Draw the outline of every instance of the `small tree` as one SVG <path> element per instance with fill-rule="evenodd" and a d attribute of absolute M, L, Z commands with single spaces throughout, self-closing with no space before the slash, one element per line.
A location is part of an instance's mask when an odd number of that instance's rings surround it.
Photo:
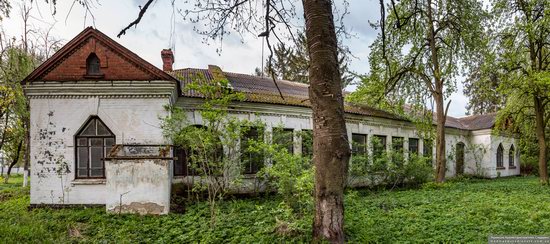
<path fill-rule="evenodd" d="M 185 112 L 181 108 L 173 107 L 169 108 L 171 115 L 163 119 L 162 127 L 165 137 L 171 140 L 174 145 L 185 150 L 190 169 L 201 179 L 193 185 L 193 190 L 199 193 L 206 192 L 210 208 L 212 222 L 214 226 L 216 217 L 216 202 L 222 200 L 229 188 L 236 180 L 240 173 L 234 170 L 241 164 L 238 156 L 239 148 L 239 140 L 244 128 L 252 123 L 238 119 L 228 114 L 228 105 L 233 101 L 244 99 L 242 94 L 233 92 L 227 79 L 215 79 L 209 82 L 201 75 L 192 76 L 193 82 L 185 88 L 193 90 L 204 96 L 204 101 L 198 108 L 202 117 L 202 125 L 194 125 L 186 119 Z"/>

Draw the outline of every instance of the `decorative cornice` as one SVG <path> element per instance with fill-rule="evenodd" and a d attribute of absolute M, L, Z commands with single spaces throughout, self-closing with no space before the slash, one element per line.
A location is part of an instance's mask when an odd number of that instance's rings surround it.
<path fill-rule="evenodd" d="M 82 95 L 59 94 L 46 95 L 38 94 L 36 95 L 27 95 L 28 98 L 33 99 L 84 99 L 93 97 L 104 98 L 120 99 L 131 98 L 143 98 L 147 99 L 147 98 L 151 99 L 158 98 L 169 98 L 173 96 L 170 94 L 123 94 L 101 95 L 90 94 Z"/>

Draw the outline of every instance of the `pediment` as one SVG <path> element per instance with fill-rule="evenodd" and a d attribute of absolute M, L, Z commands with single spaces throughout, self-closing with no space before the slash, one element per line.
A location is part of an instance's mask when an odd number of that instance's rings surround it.
<path fill-rule="evenodd" d="M 122 80 L 171 80 L 176 81 L 173 77 L 144 60 L 103 33 L 91 27 L 88 27 L 69 42 L 22 81 L 24 83 L 39 81 L 70 81 L 93 80 L 107 80 L 111 81 Z M 91 74 L 88 70 L 87 61 L 91 55 L 96 55 L 99 60 L 99 71 Z"/>

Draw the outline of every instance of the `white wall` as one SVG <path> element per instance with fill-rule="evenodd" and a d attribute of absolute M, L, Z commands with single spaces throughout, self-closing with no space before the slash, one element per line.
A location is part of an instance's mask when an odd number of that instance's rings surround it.
<path fill-rule="evenodd" d="M 40 98 L 30 97 L 31 133 L 31 204 L 105 204 L 105 180 L 75 180 L 75 156 L 74 137 L 77 132 L 90 116 L 97 115 L 115 135 L 117 144 L 167 144 L 162 135 L 159 117 L 168 115 L 163 106 L 170 103 L 170 98 L 101 98 L 97 96 L 88 96 L 84 97 Z"/>

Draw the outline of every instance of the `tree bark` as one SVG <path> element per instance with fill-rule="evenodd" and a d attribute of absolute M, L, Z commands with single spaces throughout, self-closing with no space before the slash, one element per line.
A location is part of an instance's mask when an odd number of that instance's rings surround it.
<path fill-rule="evenodd" d="M 12 168 L 19 160 L 21 150 L 23 142 L 23 140 L 20 140 L 18 146 L 16 154 L 9 166 L 8 168 L 4 182 L 6 184 L 7 184 L 9 179 Z"/>
<path fill-rule="evenodd" d="M 437 115 L 436 124 L 437 122 L 436 131 L 436 182 L 440 183 L 444 182 L 445 178 L 446 168 L 446 160 L 445 153 L 446 149 L 445 138 L 445 112 L 443 106 L 443 95 L 436 95 L 434 98 L 436 105 L 436 117 Z"/>
<path fill-rule="evenodd" d="M 546 153 L 547 155 L 545 135 L 544 112 L 544 108 L 541 99 L 536 96 L 534 98 L 535 115 L 536 123 L 536 130 L 537 138 L 539 149 L 539 159 L 538 157 L 539 165 L 539 170 L 540 182 L 543 184 L 548 184 L 549 182 L 547 164 L 547 160 Z"/>
<path fill-rule="evenodd" d="M 429 29 L 427 38 L 429 43 L 431 58 L 431 63 L 433 71 L 434 81 L 433 87 L 431 83 L 427 84 L 431 91 L 436 104 L 436 114 L 437 118 L 436 123 L 437 123 L 436 134 L 436 182 L 440 183 L 445 180 L 446 165 L 445 148 L 445 129 L 446 113 L 443 102 L 444 102 L 443 89 L 444 83 L 441 74 L 438 53 L 438 48 L 436 44 L 436 36 L 432 8 L 432 0 L 427 0 L 427 14 Z"/>
<path fill-rule="evenodd" d="M 315 167 L 315 213 L 313 227 L 313 238 L 314 242 L 328 241 L 332 243 L 343 243 L 345 239 L 343 230 L 344 222 L 344 208 L 343 201 L 350 150 L 345 123 L 341 81 L 340 73 L 338 68 L 337 49 L 337 40 L 332 11 L 332 2 L 328 0 L 302 0 L 306 25 L 306 31 L 307 45 L 310 58 L 309 77 L 310 84 L 309 91 L 313 114 L 314 152 L 313 160 Z"/>

